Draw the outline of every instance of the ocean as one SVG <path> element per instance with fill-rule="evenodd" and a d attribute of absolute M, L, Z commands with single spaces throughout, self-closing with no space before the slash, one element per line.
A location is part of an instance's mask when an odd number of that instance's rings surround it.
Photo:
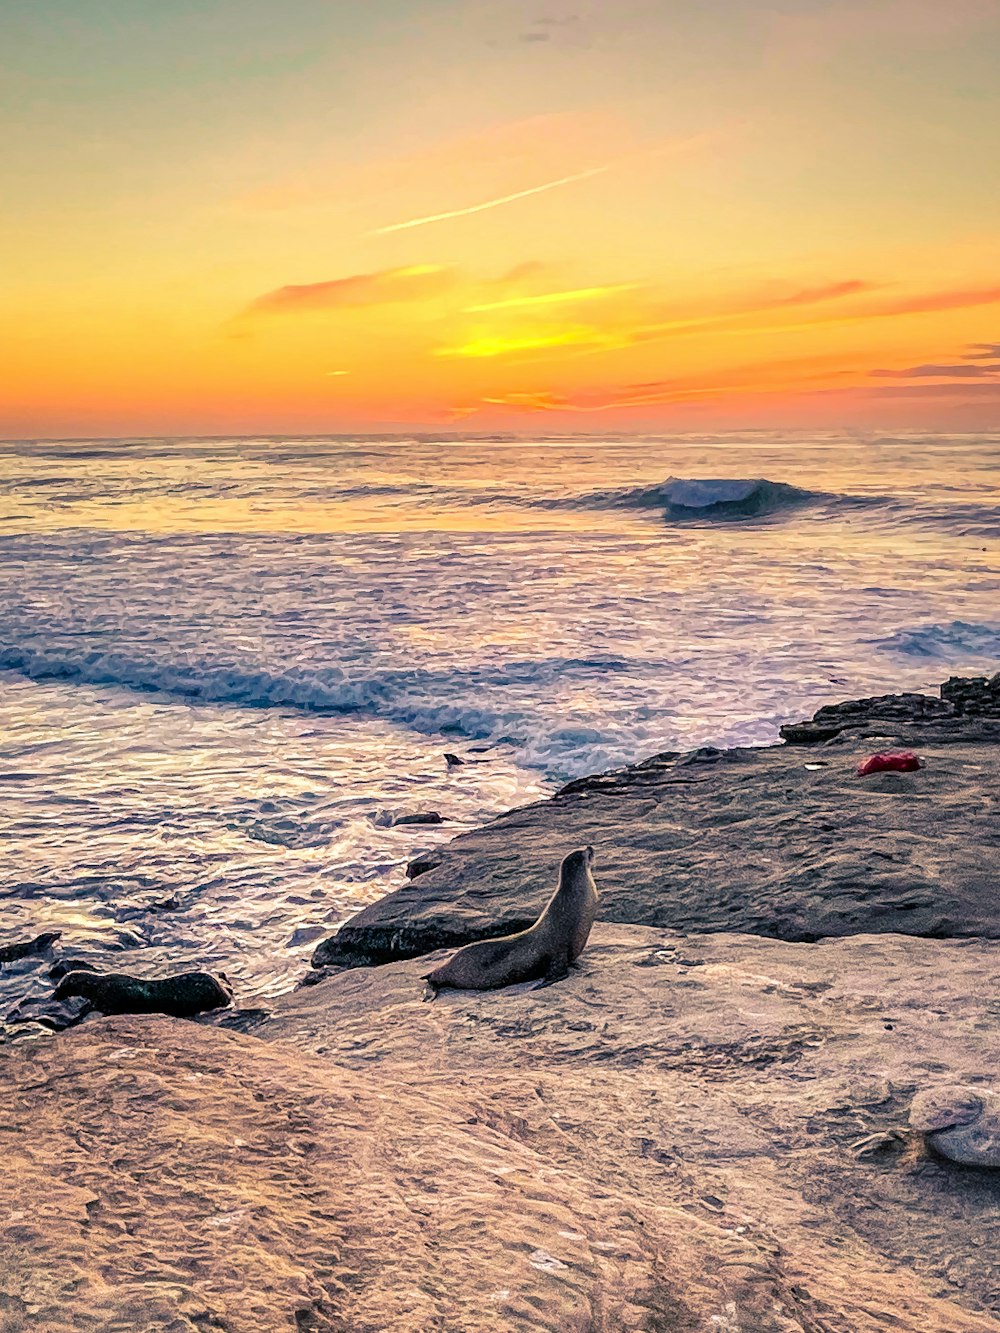
<path fill-rule="evenodd" d="M 317 942 L 359 907 L 400 886 L 410 857 L 513 806 L 546 797 L 567 779 L 672 749 L 774 742 L 780 725 L 828 702 L 887 691 L 931 689 L 948 676 L 1000 668 L 1000 436 L 752 433 L 666 437 L 138 439 L 0 443 L 0 837 L 0 937 L 8 941 L 59 929 L 61 952 L 111 968 L 151 973 L 195 967 L 224 970 L 244 1005 L 293 987 Z M 22 995 L 47 993 L 50 960 L 32 958 L 0 970 L 0 1018 Z M 441 825 L 395 822 L 435 811 Z"/>

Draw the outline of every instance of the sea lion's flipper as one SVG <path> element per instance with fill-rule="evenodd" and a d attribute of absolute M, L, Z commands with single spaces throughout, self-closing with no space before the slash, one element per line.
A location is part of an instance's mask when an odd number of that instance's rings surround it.
<path fill-rule="evenodd" d="M 563 957 L 550 960 L 548 967 L 541 980 L 537 982 L 533 989 L 541 989 L 566 979 L 569 974 L 568 960 Z"/>

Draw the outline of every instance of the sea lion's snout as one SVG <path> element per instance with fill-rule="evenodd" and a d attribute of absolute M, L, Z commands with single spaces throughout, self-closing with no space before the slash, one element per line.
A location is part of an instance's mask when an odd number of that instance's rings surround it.
<path fill-rule="evenodd" d="M 576 869 L 585 868 L 590 869 L 594 863 L 594 847 L 588 844 L 568 854 L 564 859 L 563 864 L 568 868 Z"/>

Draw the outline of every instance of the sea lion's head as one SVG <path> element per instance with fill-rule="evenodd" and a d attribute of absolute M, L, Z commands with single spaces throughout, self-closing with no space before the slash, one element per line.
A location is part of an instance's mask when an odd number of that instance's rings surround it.
<path fill-rule="evenodd" d="M 592 867 L 594 859 L 594 849 L 590 844 L 568 854 L 563 860 L 561 866 L 561 875 L 571 877 L 579 873 L 587 871 Z"/>
<path fill-rule="evenodd" d="M 164 984 L 170 988 L 181 1002 L 192 1007 L 196 1005 L 199 1011 L 206 1011 L 231 1006 L 234 997 L 232 987 L 223 973 L 213 975 L 205 972 L 190 972 L 166 979 Z"/>
<path fill-rule="evenodd" d="M 94 979 L 99 974 L 87 964 L 62 975 L 53 996 L 57 1001 L 73 997 L 83 997 L 91 1000 Z"/>

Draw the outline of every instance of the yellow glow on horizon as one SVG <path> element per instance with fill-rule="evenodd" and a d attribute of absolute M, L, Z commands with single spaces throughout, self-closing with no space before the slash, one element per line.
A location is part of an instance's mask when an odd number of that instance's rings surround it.
<path fill-rule="evenodd" d="M 572 347 L 586 347 L 604 349 L 623 347 L 627 344 L 620 335 L 582 326 L 547 333 L 543 332 L 514 335 L 485 335 L 461 344 L 436 348 L 433 355 L 444 358 L 490 359 L 549 349 Z"/>
<path fill-rule="evenodd" d="M 498 301 L 490 302 L 466 307 L 466 313 L 480 313 L 514 308 L 542 306 L 564 303 L 598 300 L 602 300 L 620 293 L 635 291 L 641 286 L 637 283 L 623 283 L 602 287 L 593 287 L 529 296 L 513 297 Z"/>

